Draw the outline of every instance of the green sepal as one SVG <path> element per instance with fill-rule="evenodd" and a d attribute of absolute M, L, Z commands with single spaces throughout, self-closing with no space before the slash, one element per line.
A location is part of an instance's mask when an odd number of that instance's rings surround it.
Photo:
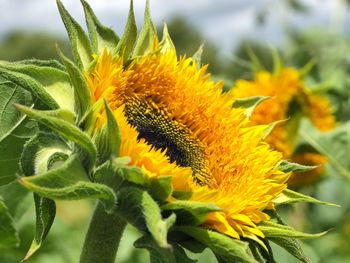
<path fill-rule="evenodd" d="M 71 45 L 72 49 L 73 56 L 76 64 L 80 70 L 84 70 L 88 69 L 90 63 L 93 59 L 91 46 L 89 40 L 84 31 L 81 27 L 71 16 L 65 8 L 60 0 L 56 0 L 59 11 L 63 22 L 67 30 Z"/>
<path fill-rule="evenodd" d="M 286 120 L 279 120 L 268 124 L 268 126 L 264 131 L 263 135 L 262 140 L 264 140 L 269 136 L 276 126 L 277 126 L 286 122 Z"/>
<path fill-rule="evenodd" d="M 137 248 L 143 248 L 147 249 L 150 253 L 150 262 L 153 263 L 189 263 L 198 262 L 189 258 L 188 258 L 184 250 L 180 246 L 176 244 L 172 244 L 172 245 L 171 249 L 167 248 L 163 248 L 159 247 L 155 241 L 150 237 L 147 235 L 145 235 L 140 238 L 134 242 L 134 246 Z"/>
<path fill-rule="evenodd" d="M 188 225 L 197 226 L 204 223 L 209 213 L 213 212 L 222 211 L 222 209 L 215 205 L 210 203 L 206 203 L 194 201 L 177 200 L 173 202 L 166 204 L 162 206 L 162 210 L 171 211 L 175 213 L 177 217 L 177 224 L 182 225 Z"/>
<path fill-rule="evenodd" d="M 59 107 L 58 103 L 56 101 L 45 89 L 42 84 L 36 80 L 22 73 L 16 72 L 11 71 L 0 66 L 0 77 L 1 77 L 28 91 L 34 96 L 36 97 L 44 104 L 50 109 L 58 109 Z"/>
<path fill-rule="evenodd" d="M 100 99 L 91 105 L 79 121 L 78 125 L 79 127 L 83 127 L 84 131 L 86 131 L 91 137 L 93 136 L 96 129 L 96 122 L 98 118 L 99 113 L 102 111 L 104 104 L 104 100 L 102 99 Z"/>
<path fill-rule="evenodd" d="M 256 262 L 250 252 L 248 244 L 249 243 L 234 239 L 227 236 L 211 230 L 198 227 L 184 226 L 179 226 L 174 228 L 177 231 L 179 231 L 199 241 L 205 245 L 213 251 L 217 255 L 224 259 L 228 262 L 236 262 L 232 260 L 238 258 L 242 262 Z"/>
<path fill-rule="evenodd" d="M 150 178 L 149 180 L 149 184 L 148 191 L 150 194 L 157 202 L 162 203 L 171 195 L 173 189 L 172 186 L 172 177 L 170 176 L 156 176 L 158 177 Z"/>
<path fill-rule="evenodd" d="M 68 75 L 65 71 L 61 69 L 62 66 L 58 69 L 56 64 L 62 65 L 52 60 L 51 62 L 47 63 L 46 64 L 42 62 L 34 64 L 29 64 L 29 62 L 25 64 L 21 62 L 17 63 L 7 63 L 1 66 L 13 72 L 24 74 L 34 79 L 40 83 L 48 94 L 56 101 L 60 108 L 74 112 L 74 100 L 73 91 L 71 87 L 70 80 Z"/>
<path fill-rule="evenodd" d="M 114 158 L 112 162 L 115 172 L 119 174 L 118 175 L 122 177 L 124 181 L 124 185 L 130 185 L 135 186 L 146 187 L 148 183 L 148 181 L 144 174 L 142 172 L 140 168 L 135 166 L 129 166 L 130 161 L 129 157 L 123 156 L 125 157 L 122 157 Z"/>
<path fill-rule="evenodd" d="M 12 217 L 9 212 L 8 209 L 1 196 L 0 197 L 0 245 L 0 249 L 7 249 L 13 247 L 17 247 L 19 244 L 19 239 L 18 234 L 14 226 Z"/>
<path fill-rule="evenodd" d="M 250 46 L 246 46 L 246 52 L 251 62 L 251 69 L 253 72 L 257 72 L 266 70 L 264 66 L 261 62 L 260 60 L 253 50 Z"/>
<path fill-rule="evenodd" d="M 327 233 L 327 231 L 315 234 L 304 233 L 302 232 L 297 231 L 291 227 L 289 226 L 283 225 L 270 221 L 262 221 L 258 226 L 259 228 L 267 238 L 274 237 L 282 237 L 289 238 L 304 239 L 321 237 Z"/>
<path fill-rule="evenodd" d="M 35 236 L 27 253 L 23 260 L 24 261 L 29 259 L 41 246 L 43 241 L 44 241 L 48 234 L 54 221 L 56 213 L 56 206 L 53 200 L 47 198 L 43 198 L 38 195 L 34 193 L 34 197 L 36 214 L 36 225 Z"/>
<path fill-rule="evenodd" d="M 169 51 L 176 51 L 175 45 L 174 45 L 172 40 L 169 34 L 169 32 L 166 24 L 164 22 L 163 31 L 162 39 L 159 45 L 159 50 L 160 48 L 161 53 L 165 53 Z"/>
<path fill-rule="evenodd" d="M 192 57 L 192 59 L 196 66 L 198 70 L 202 67 L 202 57 L 204 44 L 201 44 L 197 51 L 195 53 Z"/>
<path fill-rule="evenodd" d="M 77 155 L 73 154 L 62 164 L 58 167 L 54 168 L 43 174 L 40 174 L 36 176 L 24 177 L 18 179 L 19 183 L 41 196 L 55 200 L 77 200 L 90 198 L 91 199 L 102 199 L 108 202 L 108 207 L 111 208 L 115 205 L 115 195 L 112 189 L 102 184 L 90 182 L 86 173 Z"/>
<path fill-rule="evenodd" d="M 283 248 L 292 255 L 296 258 L 305 263 L 311 263 L 310 259 L 305 255 L 301 245 L 299 241 L 295 239 L 291 238 L 279 237 L 269 237 L 269 240 L 281 247 Z"/>
<path fill-rule="evenodd" d="M 81 0 L 84 10 L 86 22 L 88 29 L 91 42 L 92 50 L 97 54 L 99 54 L 105 49 L 112 51 L 114 51 L 118 44 L 119 38 L 112 29 L 105 26 L 101 24 L 101 23 L 96 16 L 89 4 L 85 0 Z"/>
<path fill-rule="evenodd" d="M 34 119 L 51 129 L 56 133 L 69 141 L 72 141 L 81 147 L 85 151 L 82 157 L 85 159 L 85 153 L 88 157 L 87 160 L 87 164 L 86 166 L 88 171 L 92 171 L 91 170 L 95 164 L 96 160 L 97 152 L 95 146 L 88 135 L 87 135 L 75 126 L 68 122 L 63 120 L 46 114 L 45 111 L 41 111 L 35 110 L 25 107 L 21 105 L 15 105 L 19 110 Z"/>
<path fill-rule="evenodd" d="M 116 51 L 116 55 L 118 56 L 122 56 L 124 59 L 124 61 L 127 61 L 130 55 L 131 54 L 135 44 L 137 36 L 137 28 L 134 13 L 133 4 L 133 0 L 130 0 L 130 6 L 129 13 L 126 25 L 122 36 L 117 46 Z"/>
<path fill-rule="evenodd" d="M 144 14 L 144 23 L 141 31 L 136 43 L 133 53 L 133 57 L 136 57 L 143 56 L 153 51 L 154 41 L 158 42 L 156 29 L 152 21 L 150 13 L 149 0 L 146 1 L 146 6 Z"/>
<path fill-rule="evenodd" d="M 110 160 L 104 163 L 95 169 L 95 171 L 93 177 L 94 181 L 108 186 L 113 189 L 116 194 L 124 182 L 124 178 L 117 172 L 116 171 L 114 166 Z"/>
<path fill-rule="evenodd" d="M 285 160 L 282 160 L 278 165 L 277 169 L 285 173 L 293 172 L 298 173 L 310 171 L 318 167 L 316 166 L 309 166 L 303 165 L 296 163 L 289 162 Z"/>
<path fill-rule="evenodd" d="M 283 67 L 283 62 L 277 49 L 271 46 L 270 46 L 272 58 L 273 64 L 273 73 L 274 75 L 278 75 Z"/>
<path fill-rule="evenodd" d="M 242 108 L 246 109 L 246 114 L 249 119 L 257 106 L 264 101 L 268 99 L 270 99 L 270 97 L 266 96 L 252 96 L 252 97 L 237 99 L 236 98 L 232 105 L 233 108 Z"/>
<path fill-rule="evenodd" d="M 104 100 L 105 109 L 107 121 L 95 134 L 94 138 L 95 144 L 98 150 L 99 163 L 102 163 L 108 160 L 119 156 L 121 141 L 121 133 L 119 127 L 115 118 L 106 100 Z"/>
<path fill-rule="evenodd" d="M 82 73 L 71 60 L 69 60 L 57 47 L 57 51 L 61 59 L 65 66 L 70 78 L 73 87 L 75 104 L 74 107 L 77 114 L 79 120 L 86 112 L 90 106 L 92 100 L 92 96 L 89 88 L 85 78 Z"/>
<path fill-rule="evenodd" d="M 162 248 L 169 248 L 170 246 L 167 241 L 167 234 L 169 229 L 175 222 L 176 216 L 173 214 L 165 219 L 162 218 L 161 211 L 158 205 L 147 192 L 138 188 L 134 187 L 124 187 L 118 192 L 117 197 L 117 209 L 120 213 L 128 222 L 136 227 L 143 232 L 149 232 L 158 246 Z"/>
<path fill-rule="evenodd" d="M 315 203 L 315 204 L 331 206 L 337 207 L 341 207 L 339 205 L 327 202 L 321 201 L 312 197 L 293 191 L 289 189 L 286 189 L 272 201 L 276 205 L 290 204 L 302 202 Z"/>

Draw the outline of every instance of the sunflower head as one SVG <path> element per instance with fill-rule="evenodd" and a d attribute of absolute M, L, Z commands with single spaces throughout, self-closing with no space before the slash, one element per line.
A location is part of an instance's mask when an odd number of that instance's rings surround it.
<path fill-rule="evenodd" d="M 335 118 L 332 114 L 332 110 L 328 99 L 324 96 L 313 94 L 311 90 L 306 88 L 300 73 L 295 68 L 281 68 L 274 73 L 263 71 L 256 72 L 253 80 L 249 81 L 245 80 L 239 80 L 233 88 L 233 93 L 236 98 L 245 98 L 251 96 L 265 96 L 269 97 L 254 109 L 251 119 L 254 124 L 265 124 L 282 120 L 284 121 L 278 124 L 267 137 L 266 140 L 273 148 L 282 152 L 285 159 L 294 160 L 294 153 L 296 146 L 296 136 L 300 123 L 301 117 L 305 117 L 309 119 L 313 125 L 321 131 L 327 131 L 335 127 Z M 306 157 L 301 163 L 312 166 L 315 165 L 323 166 L 325 161 L 319 158 L 320 164 L 315 160 L 308 162 Z M 311 173 L 320 175 L 323 169 L 317 169 Z M 304 176 L 298 173 L 293 175 L 293 178 L 300 177 Z M 303 175 L 307 178 L 307 174 Z"/>

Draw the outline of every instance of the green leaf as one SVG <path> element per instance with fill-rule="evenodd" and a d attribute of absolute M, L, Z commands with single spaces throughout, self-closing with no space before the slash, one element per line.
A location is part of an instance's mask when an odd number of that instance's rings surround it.
<path fill-rule="evenodd" d="M 84 70 L 88 69 L 89 65 L 93 58 L 92 56 L 92 52 L 90 44 L 88 38 L 83 30 L 79 24 L 73 19 L 65 8 L 60 0 L 56 0 L 59 11 L 63 22 L 66 28 L 71 44 L 73 56 L 77 65 L 80 70 Z"/>
<path fill-rule="evenodd" d="M 109 207 L 113 207 L 115 200 L 115 195 L 112 189 L 104 185 L 90 182 L 89 181 L 84 169 L 81 164 L 79 159 L 75 153 L 69 157 L 63 164 L 56 168 L 54 168 L 45 173 L 40 175 L 20 178 L 19 181 L 22 185 L 38 194 L 38 195 L 55 200 L 77 200 L 89 198 L 108 200 Z"/>
<path fill-rule="evenodd" d="M 167 237 L 168 229 L 174 224 L 175 220 L 175 215 L 171 215 L 166 219 L 162 219 L 161 211 L 158 205 L 147 192 L 138 188 L 134 187 L 126 187 L 121 189 L 118 193 L 117 198 L 118 201 L 117 206 L 118 211 L 126 218 L 128 222 L 134 225 L 142 231 L 148 230 L 148 231 L 154 239 L 157 244 L 162 248 L 169 248 L 169 245 L 167 241 Z"/>
<path fill-rule="evenodd" d="M 312 197 L 293 191 L 289 189 L 286 189 L 278 196 L 273 201 L 275 205 L 289 204 L 301 202 L 315 203 L 316 204 L 331 206 L 340 207 L 339 205 L 327 202 L 321 201 Z"/>
<path fill-rule="evenodd" d="M 55 68 L 59 70 L 63 70 L 64 72 L 64 66 L 56 60 L 52 59 L 45 60 L 33 59 L 29 59 L 27 60 L 22 60 L 17 63 L 19 63 L 23 65 L 29 65 L 43 67 L 48 67 Z M 5 65 L 7 63 L 6 61 Z"/>
<path fill-rule="evenodd" d="M 166 24 L 164 22 L 163 33 L 162 39 L 159 45 L 161 52 L 164 53 L 168 51 L 176 51 L 175 46 L 169 34 L 169 32 Z"/>
<path fill-rule="evenodd" d="M 124 31 L 124 32 L 120 40 L 116 49 L 116 54 L 123 57 L 125 61 L 128 59 L 134 47 L 137 36 L 137 29 L 136 24 L 133 7 L 133 0 L 130 1 L 130 6 L 129 13 L 126 25 Z"/>
<path fill-rule="evenodd" d="M 11 135 L 7 136 L 4 140 L 0 142 L 0 185 L 8 184 L 16 179 L 17 173 L 19 173 L 19 162 L 21 154 L 22 154 L 23 146 L 28 138 L 25 137 L 21 138 L 14 134 L 20 129 L 23 127 L 18 127 Z"/>
<path fill-rule="evenodd" d="M 111 51 L 114 51 L 119 41 L 119 38 L 112 29 L 105 26 L 101 24 L 101 23 L 96 16 L 90 6 L 85 0 L 80 0 L 84 8 L 85 17 L 88 29 L 92 47 L 92 49 L 96 54 L 100 54 L 105 48 Z"/>
<path fill-rule="evenodd" d="M 137 248 L 144 248 L 150 251 L 150 262 L 153 263 L 192 263 L 197 261 L 188 258 L 184 250 L 179 246 L 175 244 L 172 245 L 172 249 L 159 247 L 157 244 L 153 239 L 146 235 L 144 235 L 144 236 L 135 241 L 134 246 Z"/>
<path fill-rule="evenodd" d="M 112 112 L 107 103 L 107 101 L 104 101 L 107 118 L 107 122 L 96 134 L 94 138 L 95 143 L 98 149 L 99 160 L 101 163 L 107 160 L 111 159 L 111 157 L 118 157 L 120 149 L 121 141 L 121 134 L 117 123 Z"/>
<path fill-rule="evenodd" d="M 9 212 L 7 207 L 4 202 L 1 196 L 0 197 L 0 245 L 0 249 L 5 249 L 13 247 L 17 247 L 19 244 L 19 238 L 15 228 L 14 227 L 12 218 Z"/>
<path fill-rule="evenodd" d="M 227 260 L 227 262 L 233 262 L 232 259 L 239 258 L 243 262 L 256 262 L 252 256 L 249 251 L 248 243 L 235 239 L 231 238 L 227 236 L 208 229 L 205 229 L 198 227 L 182 226 L 180 227 L 176 227 L 175 230 L 185 233 L 185 234 L 194 238 L 202 243 L 208 247 L 217 255 Z"/>
<path fill-rule="evenodd" d="M 246 115 L 250 118 L 254 111 L 257 106 L 264 101 L 268 99 L 270 99 L 270 97 L 266 96 L 255 96 L 251 97 L 238 99 L 235 99 L 234 103 L 232 105 L 233 108 L 242 108 L 246 109 Z"/>
<path fill-rule="evenodd" d="M 150 13 L 149 0 L 146 1 L 146 6 L 144 16 L 144 24 L 141 31 L 139 36 L 133 53 L 133 57 L 143 56 L 144 55 L 149 53 L 153 51 L 154 41 L 158 41 L 156 29 L 152 21 Z"/>
<path fill-rule="evenodd" d="M 20 103 L 30 107 L 33 103 L 32 98 L 29 92 L 19 87 L 13 83 L 5 80 L 0 77 L 0 142 L 10 134 L 14 130 L 18 127 L 25 117 L 22 113 L 18 112 L 14 106 L 14 103 Z"/>
<path fill-rule="evenodd" d="M 23 261 L 27 260 L 41 247 L 42 243 L 48 234 L 54 221 L 56 213 L 56 206 L 54 201 L 50 199 L 40 197 L 36 194 L 34 194 L 34 198 L 36 211 L 36 227 L 35 236 L 29 249 Z"/>
<path fill-rule="evenodd" d="M 52 67 L 51 65 L 55 65 L 56 63 L 51 62 L 46 65 L 41 62 L 41 66 L 26 63 L 26 64 L 21 63 L 5 63 L 2 67 L 12 71 L 24 74 L 34 79 L 40 83 L 48 94 L 55 100 L 61 109 L 64 109 L 69 111 L 74 112 L 74 101 L 73 90 L 71 86 L 68 74 L 63 70 L 56 67 Z"/>
<path fill-rule="evenodd" d="M 269 240 L 273 242 L 279 246 L 283 248 L 292 255 L 298 259 L 302 262 L 307 263 L 311 263 L 310 259 L 305 255 L 300 243 L 298 240 L 292 238 L 274 237 L 270 237 Z"/>
<path fill-rule="evenodd" d="M 22 73 L 14 72 L 0 66 L 0 78 L 7 80 L 13 83 L 17 86 L 22 88 L 23 89 L 28 91 L 35 97 L 36 97 L 46 105 L 50 109 L 58 109 L 59 107 L 58 103 L 55 100 L 45 89 L 42 84 L 36 80 Z"/>
<path fill-rule="evenodd" d="M 150 181 L 148 191 L 153 198 L 158 202 L 162 203 L 163 202 L 169 197 L 172 192 L 172 177 L 170 176 L 157 176 L 159 177 L 150 178 Z"/>
<path fill-rule="evenodd" d="M 177 224 L 184 225 L 191 225 L 196 226 L 201 224 L 207 219 L 208 213 L 215 212 L 223 210 L 215 205 L 216 204 L 205 203 L 194 201 L 189 201 L 179 200 L 167 204 L 162 206 L 163 210 L 173 211 L 177 217 Z"/>
<path fill-rule="evenodd" d="M 82 73 L 75 65 L 75 64 L 66 57 L 63 54 L 58 48 L 57 50 L 59 55 L 61 59 L 65 66 L 70 78 L 71 82 L 73 86 L 74 94 L 74 99 L 75 103 L 74 107 L 79 119 L 84 115 L 90 106 L 90 105 L 92 101 L 92 96 L 89 88 L 85 78 Z"/>
<path fill-rule="evenodd" d="M 278 167 L 278 171 L 279 170 L 285 173 L 294 172 L 298 173 L 310 171 L 318 167 L 314 166 L 309 166 L 303 165 L 296 163 L 289 162 L 285 160 L 283 160 L 279 163 Z"/>
<path fill-rule="evenodd" d="M 294 238 L 300 239 L 315 238 L 320 237 L 326 234 L 327 232 L 328 231 L 316 234 L 310 234 L 297 231 L 291 227 L 289 226 L 283 225 L 269 221 L 262 221 L 258 226 L 259 228 L 264 234 L 267 238 L 273 237 L 277 237 Z"/>
<path fill-rule="evenodd" d="M 45 111 L 41 111 L 30 109 L 20 105 L 15 106 L 23 112 L 32 118 L 43 124 L 51 129 L 59 135 L 68 140 L 74 142 L 80 146 L 81 148 L 85 150 L 89 158 L 87 168 L 90 172 L 96 161 L 96 157 L 97 153 L 94 145 L 88 135 L 87 135 L 75 126 L 63 120 L 51 116 L 46 114 Z"/>

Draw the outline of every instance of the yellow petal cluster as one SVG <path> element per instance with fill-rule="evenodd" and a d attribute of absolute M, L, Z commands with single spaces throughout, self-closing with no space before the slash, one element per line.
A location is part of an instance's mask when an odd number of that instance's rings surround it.
<path fill-rule="evenodd" d="M 204 226 L 236 238 L 263 236 L 257 225 L 261 221 L 270 219 L 264 210 L 273 208 L 272 200 L 286 188 L 285 182 L 289 175 L 281 172 L 276 168 L 282 157 L 281 153 L 271 150 L 269 145 L 261 140 L 267 125 L 253 125 L 246 117 L 243 109 L 232 109 L 233 97 L 231 93 L 222 94 L 222 83 L 214 83 L 206 72 L 206 66 L 199 69 L 191 58 L 182 57 L 178 59 L 174 51 L 154 52 L 132 62 L 126 68 L 121 65 L 119 58 L 113 58 L 108 52 L 104 52 L 96 61 L 96 66 L 85 74 L 92 91 L 103 91 L 94 94 L 106 97 L 122 129 L 123 140 L 122 153 L 130 156 L 134 165 L 145 168 L 145 173 L 151 176 L 157 176 L 162 174 L 173 175 L 173 185 L 176 190 L 193 192 L 190 200 L 216 204 L 222 211 L 209 214 Z M 188 177 L 189 170 L 193 173 Z"/>

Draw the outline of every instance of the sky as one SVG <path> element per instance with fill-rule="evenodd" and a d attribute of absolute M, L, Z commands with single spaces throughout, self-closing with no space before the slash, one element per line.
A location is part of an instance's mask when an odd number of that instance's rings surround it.
<path fill-rule="evenodd" d="M 283 24 L 288 23 L 299 29 L 318 27 L 340 30 L 339 24 L 350 25 L 349 10 L 345 10 L 339 3 L 344 0 L 301 0 L 304 4 L 310 8 L 311 12 L 306 15 L 287 12 L 281 0 L 161 0 L 150 0 L 152 17 L 156 24 L 168 21 L 171 16 L 178 15 L 184 16 L 203 31 L 205 40 L 214 40 L 223 52 L 230 52 L 235 44 L 242 38 L 257 38 L 272 44 L 279 45 L 283 40 Z M 65 34 L 65 30 L 56 7 L 55 0 L 0 0 L 0 38 L 10 31 L 16 29 L 31 31 L 43 30 L 56 34 Z M 111 27 L 120 34 L 125 24 L 129 4 L 129 0 L 90 0 L 89 2 L 102 22 L 106 25 Z M 84 20 L 80 0 L 62 0 L 68 10 L 81 24 Z M 134 0 L 135 12 L 138 26 L 142 25 L 145 0 Z M 263 27 L 258 27 L 256 23 L 256 14 L 263 9 L 268 10 L 267 22 Z"/>

